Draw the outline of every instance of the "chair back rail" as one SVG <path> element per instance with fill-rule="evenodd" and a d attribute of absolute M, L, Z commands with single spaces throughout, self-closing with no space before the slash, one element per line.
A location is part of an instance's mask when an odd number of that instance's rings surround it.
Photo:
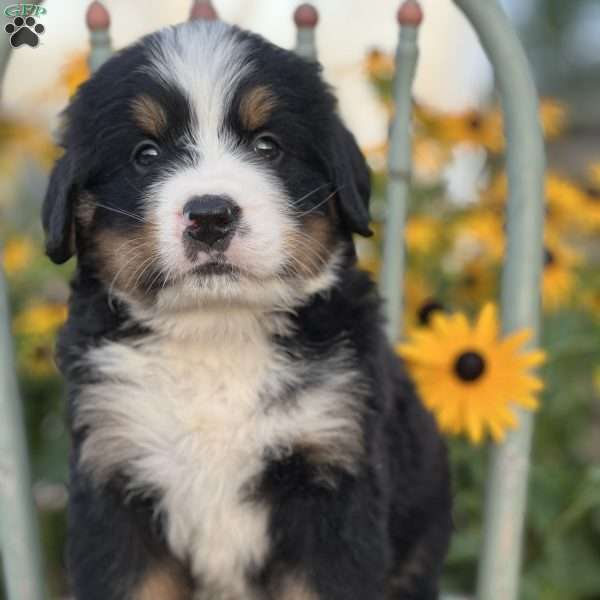
<path fill-rule="evenodd" d="M 541 298 L 540 287 L 543 259 L 544 187 L 545 156 L 544 143 L 538 113 L 538 95 L 524 50 L 511 23 L 496 0 L 454 0 L 472 24 L 493 67 L 504 114 L 509 195 L 507 206 L 507 248 L 502 277 L 502 323 L 506 334 L 526 327 L 534 332 L 530 345 L 535 345 L 539 339 Z M 493 448 L 489 468 L 485 505 L 483 544 L 477 583 L 477 600 L 517 600 L 519 593 L 519 578 L 529 467 L 534 419 L 532 413 L 519 410 L 519 429 L 509 432 L 504 443 Z"/>
<path fill-rule="evenodd" d="M 385 217 L 383 262 L 380 283 L 381 292 L 386 302 L 386 324 L 388 337 L 392 343 L 396 343 L 402 333 L 403 292 L 404 284 L 405 258 L 404 231 L 409 197 L 412 168 L 411 118 L 412 114 L 412 88 L 418 60 L 418 32 L 423 16 L 419 4 L 413 0 L 409 0 L 400 7 L 397 18 L 400 28 L 395 60 L 395 73 L 393 85 L 394 111 L 389 137 L 388 176 Z"/>

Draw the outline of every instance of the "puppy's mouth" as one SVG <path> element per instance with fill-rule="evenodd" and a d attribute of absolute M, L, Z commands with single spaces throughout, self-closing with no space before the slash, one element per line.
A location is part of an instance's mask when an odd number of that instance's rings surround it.
<path fill-rule="evenodd" d="M 212 260 L 210 261 L 195 267 L 188 272 L 188 274 L 200 276 L 226 276 L 232 279 L 239 279 L 243 273 L 241 269 L 230 263 L 223 260 Z"/>

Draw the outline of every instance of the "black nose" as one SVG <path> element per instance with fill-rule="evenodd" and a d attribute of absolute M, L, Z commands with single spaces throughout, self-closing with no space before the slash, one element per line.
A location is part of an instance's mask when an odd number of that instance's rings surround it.
<path fill-rule="evenodd" d="M 222 251 L 226 248 L 238 223 L 240 214 L 240 207 L 227 196 L 213 195 L 204 195 L 191 198 L 184 206 L 183 213 L 189 224 L 185 231 L 185 235 L 195 241 L 203 243 L 210 247 L 215 247 Z"/>

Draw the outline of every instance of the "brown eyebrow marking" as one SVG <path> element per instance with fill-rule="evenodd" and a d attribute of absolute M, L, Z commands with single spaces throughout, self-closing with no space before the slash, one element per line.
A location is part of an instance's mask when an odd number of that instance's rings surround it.
<path fill-rule="evenodd" d="M 240 103 L 239 114 L 243 127 L 249 130 L 254 130 L 259 128 L 265 124 L 277 104 L 277 99 L 268 86 L 257 86 L 243 96 Z"/>
<path fill-rule="evenodd" d="M 132 103 L 132 112 L 135 122 L 148 134 L 157 137 L 167 129 L 167 116 L 164 108 L 155 100 L 149 96 L 142 95 L 135 98 Z"/>

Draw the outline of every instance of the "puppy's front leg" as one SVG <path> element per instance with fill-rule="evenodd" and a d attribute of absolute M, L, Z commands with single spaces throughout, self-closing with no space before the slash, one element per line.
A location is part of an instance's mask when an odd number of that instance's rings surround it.
<path fill-rule="evenodd" d="M 375 482 L 368 474 L 356 477 L 330 467 L 326 478 L 321 477 L 322 469 L 298 453 L 281 463 L 270 465 L 261 492 L 272 507 L 270 528 L 273 541 L 272 558 L 262 575 L 272 600 L 380 600 L 384 597 L 385 577 L 388 560 L 385 540 L 384 515 L 377 500 L 379 496 L 373 488 Z"/>
<path fill-rule="evenodd" d="M 119 490 L 109 487 L 94 487 L 86 475 L 74 468 L 71 476 L 69 511 L 69 542 L 68 556 L 74 596 L 76 600 L 192 600 L 192 586 L 185 569 L 170 556 L 158 534 L 153 519 L 151 506 L 141 500 L 130 500 L 126 502 Z"/>

